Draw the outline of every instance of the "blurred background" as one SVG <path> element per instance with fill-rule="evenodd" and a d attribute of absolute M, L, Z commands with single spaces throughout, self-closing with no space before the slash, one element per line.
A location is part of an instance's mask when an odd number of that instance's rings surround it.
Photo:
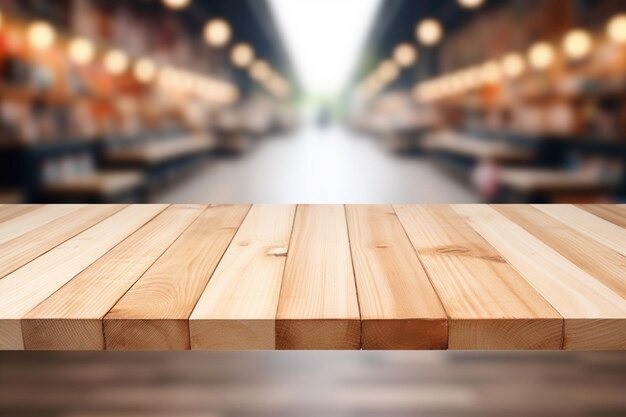
<path fill-rule="evenodd" d="M 0 0 L 0 202 L 318 203 L 620 202 L 626 201 L 626 1 L 617 0 Z M 57 417 L 418 416 L 626 416 L 626 358 L 620 353 L 373 352 L 177 353 L 36 353 L 0 352 L 0 417 Z"/>
<path fill-rule="evenodd" d="M 301 0 L 0 0 L 0 198 L 2 202 L 331 203 L 623 202 L 626 191 L 626 2 L 622 0 Z"/>

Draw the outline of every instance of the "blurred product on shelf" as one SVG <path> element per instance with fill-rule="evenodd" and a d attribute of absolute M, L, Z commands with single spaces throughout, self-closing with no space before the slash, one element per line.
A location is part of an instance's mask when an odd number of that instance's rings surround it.
<path fill-rule="evenodd" d="M 281 45 L 268 41 L 274 38 L 262 7 L 254 11 L 241 1 L 242 10 L 235 13 L 220 2 L 188 5 L 158 4 L 123 1 L 79 0 L 61 0 L 53 3 L 4 1 L 0 6 L 0 190 L 25 201 L 146 201 L 147 191 L 163 185 L 161 175 L 171 178 L 210 158 L 211 152 L 225 148 L 239 153 L 247 148 L 232 145 L 230 130 L 252 142 L 276 131 L 293 129 L 297 122 L 289 101 L 293 87 L 287 76 L 280 75 L 291 72 Z M 243 64 L 233 66 L 228 58 L 229 49 L 236 41 L 264 56 L 272 83 L 259 84 L 248 77 Z M 205 34 L 210 37 L 210 47 L 202 41 L 203 22 L 198 17 L 215 15 L 225 16 L 208 21 Z M 170 6 L 181 10 L 173 15 Z"/>
<path fill-rule="evenodd" d="M 447 5 L 426 4 L 419 6 L 405 4 L 385 17 L 395 23 L 386 30 L 371 37 L 385 44 L 403 45 L 407 40 L 396 27 L 412 15 L 417 23 L 420 58 L 412 73 L 404 72 L 395 80 L 385 80 L 375 63 L 363 64 L 353 94 L 350 125 L 381 139 L 397 152 L 413 151 L 432 157 L 475 188 L 488 201 L 614 201 L 626 198 L 626 9 L 623 3 L 608 1 L 580 2 L 541 0 L 531 4 L 512 1 L 491 1 L 468 10 L 457 9 L 453 14 Z M 422 15 L 430 16 L 429 21 L 419 20 Z M 386 49 L 393 54 L 399 46 Z"/>

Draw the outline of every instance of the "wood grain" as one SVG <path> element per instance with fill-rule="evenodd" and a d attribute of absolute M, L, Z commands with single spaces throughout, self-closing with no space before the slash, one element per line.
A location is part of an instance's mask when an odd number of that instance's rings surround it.
<path fill-rule="evenodd" d="M 573 205 L 535 205 L 533 206 L 550 215 L 556 219 L 578 230 L 582 233 L 625 256 L 626 256 L 626 229 L 592 214 Z"/>
<path fill-rule="evenodd" d="M 225 350 L 276 349 L 275 322 L 283 274 L 296 210 L 296 206 L 263 206 L 257 205 L 252 208 L 208 284 L 190 318 L 190 328 L 192 349 L 213 350 Z"/>
<path fill-rule="evenodd" d="M 22 205 L 14 205 L 7 204 L 3 205 L 0 205 L 0 223 L 5 222 L 34 210 L 38 209 L 44 206 L 40 204 Z"/>
<path fill-rule="evenodd" d="M 277 316 L 276 330 L 277 348 L 283 350 L 305 350 L 360 349 L 360 317 L 344 207 L 339 205 L 331 206 L 299 206 L 297 210 L 291 243 L 285 269 Z"/>
<path fill-rule="evenodd" d="M 450 206 L 412 206 L 400 205 L 395 209 L 450 318 L 449 349 L 561 349 L 563 319 L 537 291 L 509 265 L 507 261 L 473 229 Z"/>
<path fill-rule="evenodd" d="M 128 207 L 46 253 L 27 265 L 0 280 L 0 349 L 23 350 L 21 320 L 28 312 L 55 292 L 86 268 L 167 207 L 158 205 L 156 206 L 134 206 Z"/>
<path fill-rule="evenodd" d="M 0 223 L 0 245 L 14 239 L 53 221 L 59 218 L 72 213 L 87 205 L 49 205 L 25 213 L 15 218 L 10 222 Z"/>
<path fill-rule="evenodd" d="M 564 318 L 564 348 L 583 350 L 610 350 L 626 348 L 626 307 L 624 299 L 527 231 L 491 207 L 462 205 L 453 207 L 460 214 L 527 280 Z"/>
<path fill-rule="evenodd" d="M 626 205 L 578 205 L 578 207 L 606 220 L 611 222 L 623 228 L 626 228 Z"/>
<path fill-rule="evenodd" d="M 107 350 L 190 350 L 190 339 L 188 319 L 223 255 L 249 210 L 250 206 L 210 206 L 200 216 L 119 301 L 104 318 L 104 328 Z"/>
<path fill-rule="evenodd" d="M 492 206 L 335 205 L 321 206 L 226 206 L 184 205 L 0 206 L 0 230 L 7 241 L 0 243 L 0 350 L 198 350 L 483 349 L 525 349 L 626 350 L 626 259 L 622 239 L 625 229 L 619 224 L 624 206 L 542 206 L 538 205 Z"/>
<path fill-rule="evenodd" d="M 501 205 L 494 208 L 538 238 L 543 242 L 557 251 L 561 255 L 618 294 L 623 298 L 626 298 L 626 257 L 596 241 L 588 238 L 578 231 L 533 207 L 524 205 Z"/>
<path fill-rule="evenodd" d="M 145 272 L 178 238 L 204 210 L 204 206 L 181 205 L 170 207 L 152 220 L 82 272 L 66 285 L 27 314 L 22 321 L 23 338 L 26 350 L 103 350 L 105 346 L 103 332 L 102 319 L 114 305 Z"/>
<path fill-rule="evenodd" d="M 448 341 L 447 316 L 394 211 L 391 206 L 346 206 L 348 224 L 362 323 L 362 349 L 376 350 L 395 349 L 413 350 L 446 349 Z"/>
<path fill-rule="evenodd" d="M 59 245 L 123 209 L 124 205 L 116 205 L 110 206 L 100 205 L 86 207 L 62 217 L 0 245 L 0 278 L 5 276 L 25 265 Z"/>

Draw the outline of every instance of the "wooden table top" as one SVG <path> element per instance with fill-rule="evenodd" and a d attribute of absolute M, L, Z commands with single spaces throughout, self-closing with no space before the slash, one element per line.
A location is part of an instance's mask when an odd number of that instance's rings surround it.
<path fill-rule="evenodd" d="M 44 205 L 0 206 L 0 350 L 106 350 L 386 349 L 626 350 L 626 206 L 522 205 L 500 206 L 474 205 L 444 206 L 351 206 Z"/>

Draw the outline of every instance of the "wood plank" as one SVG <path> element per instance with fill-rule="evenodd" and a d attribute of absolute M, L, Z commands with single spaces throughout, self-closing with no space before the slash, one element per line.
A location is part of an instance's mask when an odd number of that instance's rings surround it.
<path fill-rule="evenodd" d="M 323 206 L 305 206 L 298 207 L 283 279 L 276 324 L 277 348 L 283 350 L 341 350 L 360 349 L 360 318 L 344 207 L 339 205 Z"/>
<path fill-rule="evenodd" d="M 27 233 L 66 215 L 77 211 L 82 208 L 87 207 L 86 205 L 48 205 L 14 218 L 9 222 L 0 223 L 0 245 L 1 245 Z"/>
<path fill-rule="evenodd" d="M 460 214 L 493 246 L 515 267 L 520 274 L 534 286 L 543 296 L 564 318 L 564 348 L 580 350 L 603 350 L 626 349 L 626 303 L 620 296 L 562 256 L 555 250 L 491 207 L 460 205 L 453 208 Z"/>
<path fill-rule="evenodd" d="M 198 217 L 206 207 L 193 205 L 171 206 L 78 275 L 62 288 L 27 314 L 22 321 L 24 343 L 27 350 L 103 350 L 105 346 L 102 319 L 116 303 L 146 271 L 179 237 Z"/>
<path fill-rule="evenodd" d="M 446 349 L 448 342 L 448 326 L 447 315 L 415 253 L 399 220 L 391 206 L 357 206 L 351 205 L 346 207 L 347 220 L 357 288 L 362 325 L 362 348 L 368 350 L 383 350 L 387 349 L 414 350 Z"/>
<path fill-rule="evenodd" d="M 88 206 L 57 219 L 8 242 L 0 245 L 0 277 L 4 277 L 66 241 L 125 208 L 125 205 L 99 205 L 97 206 Z"/>
<path fill-rule="evenodd" d="M 626 205 L 578 205 L 578 207 L 619 226 L 626 229 Z"/>
<path fill-rule="evenodd" d="M 153 206 L 132 206 L 126 208 L 46 253 L 27 265 L 0 280 L 0 349 L 20 350 L 24 348 L 21 327 L 21 320 L 29 311 L 42 302 L 90 265 L 167 207 L 162 205 Z"/>
<path fill-rule="evenodd" d="M 463 219 L 449 206 L 415 206 L 399 205 L 395 209 L 450 318 L 449 349 L 561 349 L 563 319 L 537 291 L 490 245 Z"/>
<path fill-rule="evenodd" d="M 192 349 L 213 350 L 240 350 L 261 349 L 272 350 L 276 348 L 275 322 L 283 274 L 296 210 L 295 206 L 257 206 L 252 208 L 208 284 L 190 318 L 190 328 Z"/>
<path fill-rule="evenodd" d="M 200 296 L 251 206 L 212 206 L 207 209 L 120 300 L 104 318 L 104 328 L 107 350 L 190 350 L 189 318 Z"/>
<path fill-rule="evenodd" d="M 22 205 L 15 204 L 8 204 L 4 205 L 0 205 L 0 223 L 8 221 L 12 219 L 40 208 L 45 206 L 41 204 Z"/>
<path fill-rule="evenodd" d="M 578 230 L 589 237 L 618 252 L 626 257 L 626 229 L 579 208 L 572 205 L 535 205 L 533 206 L 550 215 L 556 219 Z"/>
<path fill-rule="evenodd" d="M 494 208 L 554 249 L 571 262 L 604 284 L 622 297 L 626 299 L 626 257 L 620 254 L 539 210 L 533 207 L 524 205 L 501 205 Z"/>

